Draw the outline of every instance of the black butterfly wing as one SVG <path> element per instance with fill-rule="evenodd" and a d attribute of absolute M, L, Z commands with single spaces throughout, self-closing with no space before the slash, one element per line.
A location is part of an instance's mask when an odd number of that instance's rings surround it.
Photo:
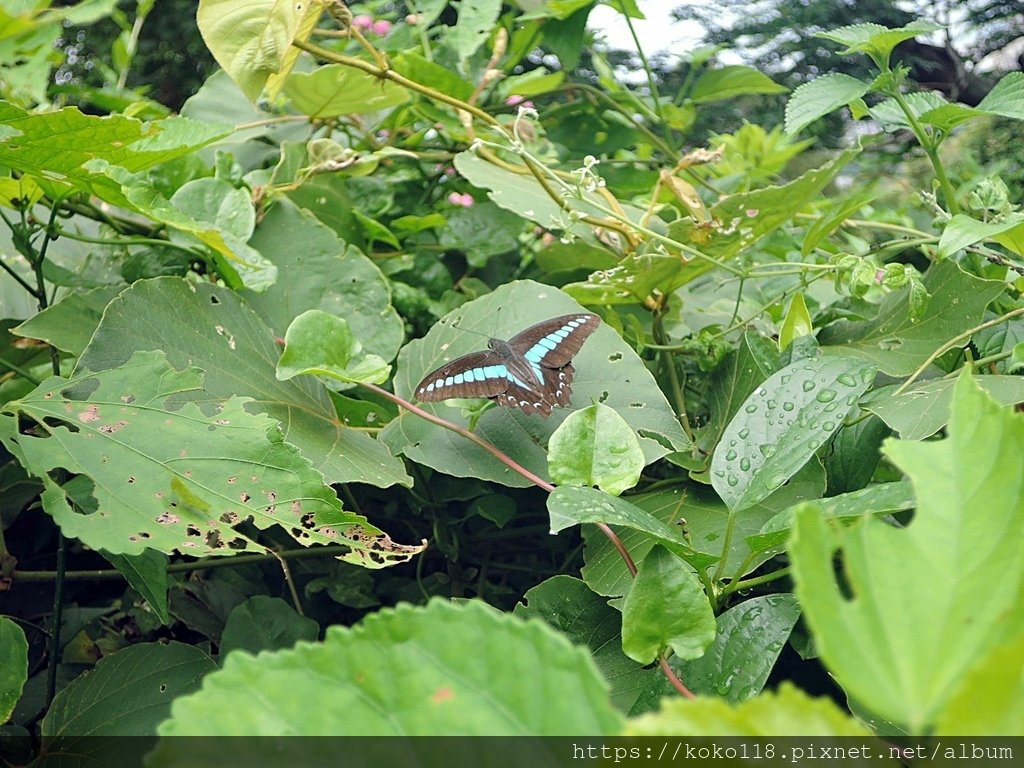
<path fill-rule="evenodd" d="M 509 340 L 509 345 L 518 353 L 524 356 L 528 362 L 548 368 L 561 368 L 569 364 L 574 356 L 580 351 L 585 340 L 600 325 L 600 318 L 592 313 L 579 312 L 550 319 L 529 327 Z"/>
<path fill-rule="evenodd" d="M 600 323 L 598 315 L 582 312 L 553 318 L 535 325 L 518 334 L 510 340 L 509 344 L 517 354 L 521 355 L 531 367 L 538 380 L 542 382 L 544 400 L 553 405 L 569 406 L 574 369 L 570 362 L 581 348 L 584 342 Z"/>
<path fill-rule="evenodd" d="M 469 354 L 455 359 L 435 370 L 423 378 L 415 390 L 415 395 L 418 400 L 426 402 L 434 402 L 451 398 L 470 397 L 494 398 L 504 393 L 514 383 L 509 380 L 506 367 L 497 354 L 489 350 Z"/>

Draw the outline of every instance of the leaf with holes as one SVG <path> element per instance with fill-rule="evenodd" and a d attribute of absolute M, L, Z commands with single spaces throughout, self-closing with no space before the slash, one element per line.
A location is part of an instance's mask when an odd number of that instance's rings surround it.
<path fill-rule="evenodd" d="M 51 377 L 27 396 L 9 403 L 0 426 L 0 438 L 25 467 L 44 482 L 43 504 L 66 535 L 112 553 L 137 554 L 148 548 L 168 553 L 179 552 L 195 556 L 266 550 L 240 528 L 248 520 L 261 530 L 277 523 L 302 545 L 342 543 L 352 548 L 344 558 L 371 567 L 406 559 L 418 549 L 401 550 L 358 515 L 344 512 L 334 492 L 293 446 L 284 442 L 274 419 L 245 412 L 245 397 L 205 404 L 207 412 L 188 400 L 203 384 L 198 370 L 174 371 L 161 352 L 139 352 L 121 367 L 67 378 Z M 59 478 L 58 469 L 91 483 L 94 509 L 85 514 Z M 18 430 L 19 418 L 35 424 L 22 434 Z"/>
<path fill-rule="evenodd" d="M 108 306 L 90 344 L 79 360 L 78 370 L 100 371 L 123 365 L 135 350 L 160 349 L 177 369 L 195 365 L 204 371 L 204 396 L 218 398 L 241 395 L 253 398 L 245 410 L 264 413 L 279 421 L 287 439 L 323 474 L 329 483 L 358 482 L 384 487 L 397 483 L 412 484 L 401 461 L 370 435 L 341 424 L 326 389 L 312 376 L 285 382 L 277 381 L 274 370 L 280 354 L 271 329 L 233 292 L 212 284 L 195 284 L 172 276 L 139 281 L 128 288 Z"/>

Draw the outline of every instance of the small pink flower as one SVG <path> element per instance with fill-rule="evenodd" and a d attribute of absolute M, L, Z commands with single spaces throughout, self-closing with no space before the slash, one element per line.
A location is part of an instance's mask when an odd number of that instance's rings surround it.
<path fill-rule="evenodd" d="M 534 108 L 533 102 L 525 99 L 523 96 L 517 95 L 510 95 L 505 100 L 505 104 L 509 106 L 522 106 L 528 108 Z"/>
<path fill-rule="evenodd" d="M 358 29 L 365 31 L 370 29 L 375 24 L 371 15 L 361 14 L 352 18 L 352 25 Z"/>
<path fill-rule="evenodd" d="M 746 215 L 748 218 L 752 218 L 756 217 L 759 213 L 759 209 L 746 209 Z"/>
<path fill-rule="evenodd" d="M 469 193 L 463 193 L 451 192 L 447 198 L 448 202 L 454 205 L 468 208 L 473 206 L 475 201 Z"/>
<path fill-rule="evenodd" d="M 546 247 L 551 245 L 556 239 L 555 235 L 550 232 L 545 232 L 541 237 L 542 244 Z"/>
<path fill-rule="evenodd" d="M 388 35 L 391 30 L 392 26 L 391 22 L 386 20 L 378 20 L 372 24 L 372 33 L 379 37 L 384 37 Z"/>
<path fill-rule="evenodd" d="M 886 275 L 885 270 L 881 269 L 876 269 L 875 280 L 876 284 L 881 285 Z"/>

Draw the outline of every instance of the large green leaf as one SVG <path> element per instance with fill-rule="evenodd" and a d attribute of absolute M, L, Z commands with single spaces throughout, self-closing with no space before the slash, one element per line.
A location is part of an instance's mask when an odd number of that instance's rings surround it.
<path fill-rule="evenodd" d="M 649 664 L 669 648 L 681 659 L 693 659 L 701 656 L 714 639 L 716 631 L 715 617 L 703 587 L 695 572 L 683 560 L 660 544 L 652 548 L 639 566 L 637 575 L 625 596 L 623 604 L 623 651 L 631 658 L 643 664 Z"/>
<path fill-rule="evenodd" d="M 842 425 L 845 418 L 857 405 L 858 399 L 873 381 L 876 373 L 872 367 L 854 358 L 820 357 L 794 363 L 775 373 L 750 395 L 726 428 L 713 456 L 711 467 L 712 485 L 730 508 L 736 510 L 758 503 L 783 486 Z"/>
<path fill-rule="evenodd" d="M 915 384 L 902 394 L 893 396 L 897 385 L 881 388 L 870 393 L 860 402 L 863 408 L 876 414 L 890 427 L 906 440 L 919 440 L 929 437 L 946 425 L 950 412 L 953 391 L 956 383 L 956 379 L 941 379 Z M 1024 401 L 1024 377 L 990 375 L 977 377 L 977 385 L 1002 405 L 1014 405 Z"/>
<path fill-rule="evenodd" d="M 255 654 L 265 650 L 274 650 L 293 647 L 300 640 L 315 641 L 319 634 L 319 625 L 311 619 L 299 615 L 291 605 L 279 598 L 262 595 L 255 595 L 233 609 L 229 615 L 220 638 L 219 648 L 222 659 L 236 649 Z"/>
<path fill-rule="evenodd" d="M 626 734 L 634 736 L 695 737 L 720 736 L 763 736 L 777 738 L 781 736 L 847 736 L 870 737 L 871 731 L 827 698 L 813 699 L 789 683 L 783 683 L 776 692 L 765 693 L 738 704 L 731 704 L 723 699 L 705 696 L 694 700 L 666 699 L 659 712 L 635 719 L 628 724 Z M 888 754 L 880 743 L 876 748 L 883 754 Z M 777 751 L 771 756 L 784 759 Z M 762 751 L 761 756 L 769 757 Z"/>
<path fill-rule="evenodd" d="M 307 309 L 318 309 L 344 318 L 365 350 L 390 361 L 397 353 L 404 336 L 403 322 L 391 305 L 388 283 L 377 266 L 356 248 L 344 245 L 332 230 L 288 200 L 279 198 L 264 216 L 250 242 L 278 268 L 278 278 L 275 284 L 262 292 L 242 291 L 248 303 L 279 337 L 283 337 L 290 323 Z"/>
<path fill-rule="evenodd" d="M 435 599 L 425 607 L 402 606 L 377 612 L 353 628 L 332 627 L 321 644 L 302 643 L 294 649 L 260 654 L 232 653 L 221 671 L 208 675 L 201 692 L 175 700 L 171 717 L 159 727 L 162 735 L 502 735 L 615 734 L 622 722 L 608 701 L 606 686 L 587 651 L 574 646 L 541 621 L 526 622 L 477 602 L 453 604 Z M 176 749 L 189 750 L 185 739 L 163 741 L 150 766 L 170 765 Z"/>
<path fill-rule="evenodd" d="M 332 64 L 319 67 L 311 72 L 294 72 L 285 80 L 284 92 L 298 111 L 312 118 L 332 118 L 340 115 L 369 113 L 397 105 L 409 99 L 409 93 L 405 88 L 367 73 L 339 64 Z"/>
<path fill-rule="evenodd" d="M 616 411 L 600 403 L 596 403 L 586 408 L 571 413 L 552 435 L 549 444 L 549 468 L 553 482 L 560 485 L 595 486 L 612 495 L 619 495 L 638 483 L 644 464 L 644 455 L 634 432 Z"/>
<path fill-rule="evenodd" d="M 284 442 L 274 419 L 245 412 L 243 398 L 232 398 L 204 411 L 194 402 L 183 402 L 201 392 L 202 376 L 196 369 L 175 372 L 161 352 L 137 352 L 125 365 L 96 373 L 86 372 L 69 379 L 52 377 L 27 396 L 7 404 L 5 411 L 36 422 L 36 434 L 18 434 L 16 418 L 4 419 L 0 438 L 29 471 L 44 481 L 43 505 L 67 535 L 114 554 L 140 554 L 145 548 L 195 555 L 229 554 L 249 550 L 266 551 L 243 528 L 249 522 L 262 530 L 277 523 L 302 545 L 344 543 L 354 550 L 344 557 L 356 563 L 377 566 L 408 557 L 389 555 L 390 542 L 360 516 L 343 511 L 335 493 L 295 448 Z M 90 482 L 93 510 L 80 503 L 51 474 L 59 467 Z"/>
<path fill-rule="evenodd" d="M 409 398 L 423 375 L 457 356 L 486 347 L 481 335 L 506 339 L 541 319 L 579 311 L 581 307 L 555 288 L 526 280 L 512 282 L 477 300 L 465 304 L 453 313 L 454 318 L 438 324 L 422 339 L 411 342 L 400 352 L 393 386 L 398 397 Z M 617 411 L 637 434 L 647 463 L 687 446 L 686 437 L 663 393 L 639 357 L 610 327 L 602 326 L 587 340 L 574 362 L 573 403 L 578 407 L 596 400 Z M 379 437 L 396 453 L 401 452 L 413 460 L 455 476 L 475 477 L 516 487 L 529 482 L 465 438 L 405 412 L 386 427 Z M 540 477 L 547 473 L 547 457 L 544 446 L 554 429 L 564 420 L 567 410 L 557 409 L 548 419 L 506 408 L 493 408 L 482 414 L 475 432 Z M 464 426 L 470 419 L 455 408 L 442 402 L 426 404 L 422 408 Z"/>
<path fill-rule="evenodd" d="M 170 616 L 168 602 L 168 590 L 169 582 L 167 569 L 168 559 L 164 553 L 151 549 L 146 549 L 135 555 L 116 554 L 111 552 L 103 552 L 104 556 L 126 579 L 132 588 L 136 591 L 147 601 L 159 620 L 165 625 L 170 625 Z"/>
<path fill-rule="evenodd" d="M 28 678 L 28 643 L 20 626 L 6 616 L 0 616 L 0 724 L 6 723 L 20 698 L 25 684 Z"/>
<path fill-rule="evenodd" d="M 1014 640 L 998 647 L 981 658 L 964 676 L 959 690 L 950 700 L 937 721 L 936 732 L 941 735 L 973 736 L 1021 736 L 1024 731 L 1019 715 L 1024 709 L 1024 634 Z"/>
<path fill-rule="evenodd" d="M 112 736 L 150 736 L 156 733 L 157 725 L 167 717 L 172 703 L 177 697 L 196 691 L 202 679 L 217 667 L 208 654 L 196 647 L 177 642 L 165 643 L 146 643 L 130 646 L 100 660 L 94 670 L 77 678 L 58 694 L 42 722 L 41 731 L 46 742 L 45 749 L 52 756 L 56 753 L 90 752 L 93 748 L 85 737 Z"/>
<path fill-rule="evenodd" d="M 986 306 L 1005 289 L 1002 280 L 984 280 L 965 273 L 955 262 L 947 260 L 934 264 L 923 278 L 924 285 L 931 296 L 925 315 L 916 321 L 910 308 L 910 288 L 891 294 L 880 305 L 875 319 L 861 321 L 840 320 L 819 332 L 819 340 L 823 347 L 834 347 L 838 354 L 852 354 L 870 362 L 882 372 L 892 376 L 908 376 L 947 341 L 980 323 Z"/>
<path fill-rule="evenodd" d="M 119 184 L 102 173 L 85 167 L 89 161 L 100 160 L 133 173 L 190 153 L 231 132 L 231 127 L 223 124 L 203 123 L 181 117 L 173 117 L 150 123 L 119 115 L 102 117 L 84 114 L 72 107 L 47 112 L 29 113 L 9 103 L 0 102 L 0 164 L 31 176 L 54 196 L 73 191 L 86 192 L 114 204 L 133 208 Z"/>
<path fill-rule="evenodd" d="M 214 399 L 240 395 L 254 398 L 247 406 L 248 411 L 266 413 L 280 422 L 287 441 L 297 446 L 329 482 L 362 482 L 384 487 L 397 483 L 411 483 L 400 460 L 392 456 L 383 445 L 365 433 L 344 427 L 337 417 L 325 388 L 311 377 L 279 382 L 274 374 L 280 351 L 274 342 L 273 333 L 235 293 L 209 284 L 194 284 L 171 276 L 136 282 L 109 305 L 91 343 L 79 361 L 79 368 L 100 371 L 123 364 L 136 349 L 162 349 L 175 367 L 198 366 L 204 371 L 204 388 Z"/>
<path fill-rule="evenodd" d="M 1024 629 L 1024 478 L 1019 461 L 1024 452 L 1024 416 L 1000 408 L 965 374 L 957 383 L 947 440 L 930 442 L 888 441 L 884 452 L 911 477 L 918 499 L 917 513 L 910 526 L 901 530 L 871 518 L 850 529 L 837 529 L 822 517 L 818 504 L 811 503 L 797 511 L 795 531 L 789 547 L 799 597 L 826 665 L 852 697 L 876 714 L 919 733 L 932 726 L 963 680 L 964 674 L 980 656 Z M 844 572 L 839 584 L 833 567 L 836 550 L 840 552 Z"/>
<path fill-rule="evenodd" d="M 101 318 L 106 305 L 124 289 L 123 285 L 102 287 L 80 292 L 70 293 L 58 302 L 37 313 L 11 331 L 17 335 L 41 340 L 73 355 L 80 355 L 86 347 Z"/>
<path fill-rule="evenodd" d="M 623 653 L 621 642 L 622 613 L 609 606 L 607 599 L 595 593 L 581 580 L 565 575 L 556 575 L 525 593 L 526 604 L 516 604 L 514 615 L 524 618 L 540 618 L 564 634 L 577 645 L 585 645 L 589 650 L 594 662 L 611 688 L 610 695 L 612 703 L 621 711 L 628 712 L 633 708 L 639 697 L 652 687 L 652 677 L 661 675 L 660 671 L 644 668 Z"/>
<path fill-rule="evenodd" d="M 552 534 L 581 523 L 603 523 L 636 531 L 641 531 L 653 540 L 643 554 L 656 544 L 662 545 L 689 562 L 696 568 L 703 568 L 715 561 L 715 557 L 695 550 L 686 542 L 680 529 L 667 524 L 624 499 L 613 496 L 597 489 L 566 486 L 555 489 L 548 497 L 548 506 Z"/>
<path fill-rule="evenodd" d="M 319 3 L 304 4 L 279 0 L 201 0 L 197 11 L 197 23 L 204 40 L 217 62 L 232 78 L 250 100 L 255 102 L 269 78 L 284 69 L 287 55 L 306 14 L 314 11 L 318 16 L 322 11 Z"/>

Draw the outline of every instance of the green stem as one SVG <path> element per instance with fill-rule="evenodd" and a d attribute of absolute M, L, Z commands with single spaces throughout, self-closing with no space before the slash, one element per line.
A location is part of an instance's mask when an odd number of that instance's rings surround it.
<path fill-rule="evenodd" d="M 751 588 L 780 579 L 790 573 L 790 567 L 787 566 L 764 575 L 745 580 L 733 582 L 726 587 L 723 591 L 723 595 L 727 595 L 739 591 Z"/>
<path fill-rule="evenodd" d="M 955 195 L 955 190 L 949 180 L 937 151 L 937 143 L 919 121 L 897 86 L 892 92 L 892 96 L 903 112 L 911 128 L 928 157 L 941 187 L 948 211 L 953 215 L 960 213 L 959 205 Z"/>

